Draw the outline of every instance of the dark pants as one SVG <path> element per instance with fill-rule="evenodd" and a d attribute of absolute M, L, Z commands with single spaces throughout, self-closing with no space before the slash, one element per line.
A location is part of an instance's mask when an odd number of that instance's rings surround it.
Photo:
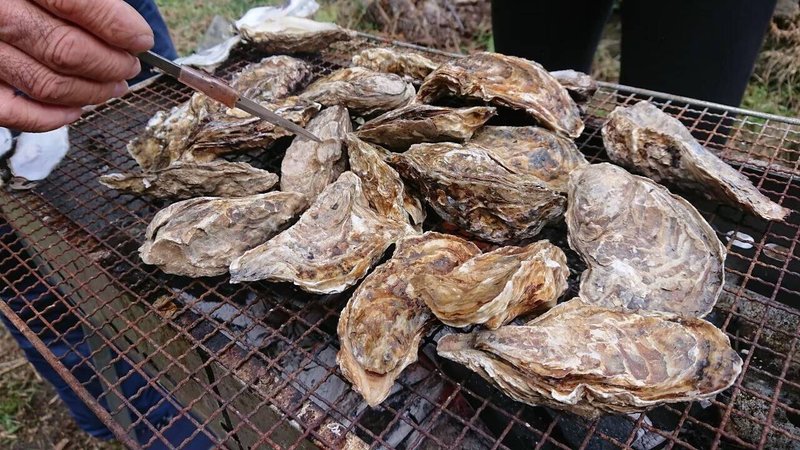
<path fill-rule="evenodd" d="M 740 104 L 777 0 L 623 0 L 621 8 L 622 24 L 621 65 L 620 83 L 633 86 L 735 106 Z M 549 70 L 574 69 L 589 73 L 594 53 L 613 4 L 613 0 L 492 0 L 492 8 L 495 48 L 499 52 L 535 60 Z"/>
<path fill-rule="evenodd" d="M 14 231 L 0 217 L 0 270 L 10 285 L 0 281 L 0 300 L 8 303 L 15 312 L 59 360 L 94 397 L 101 398 L 103 388 L 90 356 L 91 352 L 79 320 L 66 306 L 49 292 L 48 284 L 40 280 L 20 265 L 10 252 L 16 253 L 24 259 L 29 259 Z M 158 429 L 174 448 L 184 442 L 183 448 L 188 450 L 209 449 L 212 444 L 204 433 L 196 433 L 196 428 L 187 416 L 173 420 L 179 411 L 124 361 L 118 360 L 113 368 L 122 381 L 118 389 L 130 403 L 134 410 L 131 415 L 134 420 L 143 417 L 133 431 L 142 445 L 149 443 L 153 435 L 151 427 Z M 81 429 L 100 439 L 111 439 L 113 434 L 82 401 L 71 388 L 53 369 L 27 338 L 4 317 L 0 315 L 4 323 L 38 373 L 52 385 Z M 173 60 L 177 56 L 163 19 L 152 0 L 126 0 L 146 19 L 153 29 L 156 37 L 154 51 Z M 129 82 L 134 83 L 153 75 L 146 67 L 141 74 Z M 153 449 L 167 448 L 157 439 L 146 448 Z M 99 403 L 107 408 L 106 400 L 102 398 Z"/>

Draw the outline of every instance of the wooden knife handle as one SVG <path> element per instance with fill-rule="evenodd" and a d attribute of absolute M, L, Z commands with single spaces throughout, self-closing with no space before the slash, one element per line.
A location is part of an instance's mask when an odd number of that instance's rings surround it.
<path fill-rule="evenodd" d="M 231 87 L 224 82 L 214 77 L 194 69 L 183 66 L 178 78 L 181 82 L 195 89 L 224 104 L 230 108 L 233 108 L 240 97 L 238 93 Z"/>

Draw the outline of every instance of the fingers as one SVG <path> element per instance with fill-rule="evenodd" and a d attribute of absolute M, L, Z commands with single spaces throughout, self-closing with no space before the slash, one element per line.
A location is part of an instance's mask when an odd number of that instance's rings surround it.
<path fill-rule="evenodd" d="M 132 78 L 140 72 L 141 67 L 136 57 L 123 50 L 109 46 L 88 32 L 50 14 L 36 5 L 24 0 L 3 0 L 4 5 L 0 7 L 0 40 L 12 45 L 57 72 L 67 75 L 73 75 L 97 81 L 118 81 Z"/>
<path fill-rule="evenodd" d="M 151 49 L 154 44 L 154 36 L 151 28 L 136 10 L 122 0 L 33 0 L 39 5 L 56 16 L 78 25 L 112 46 L 120 48 L 135 54 Z"/>
<path fill-rule="evenodd" d="M 79 118 L 82 112 L 80 108 L 51 105 L 43 104 L 16 94 L 12 87 L 0 81 L 0 126 L 28 132 L 41 132 L 50 131 L 73 122 Z"/>
<path fill-rule="evenodd" d="M 122 96 L 127 90 L 127 85 L 124 81 L 118 82 L 97 82 L 75 77 L 59 74 L 14 47 L 0 41 L 0 81 L 17 88 L 32 98 L 41 102 L 67 106 L 79 106 L 102 103 L 112 98 Z"/>

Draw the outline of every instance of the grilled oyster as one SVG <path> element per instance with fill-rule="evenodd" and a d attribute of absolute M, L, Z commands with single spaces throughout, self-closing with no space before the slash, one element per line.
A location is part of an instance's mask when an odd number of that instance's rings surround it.
<path fill-rule="evenodd" d="M 669 182 L 689 190 L 702 192 L 711 197 L 745 209 L 767 220 L 782 220 L 791 212 L 772 201 L 760 192 L 747 178 L 703 147 L 679 121 L 663 112 L 649 102 L 643 101 L 631 107 L 616 107 L 602 131 L 605 146 L 611 159 L 629 169 L 647 176 L 658 182 Z"/>
<path fill-rule="evenodd" d="M 233 261 L 230 267 L 231 283 L 260 280 L 289 281 L 309 292 L 325 294 L 342 292 L 362 278 L 390 245 L 413 231 L 408 225 L 376 214 L 370 207 L 362 189 L 361 180 L 351 172 L 345 172 L 322 192 L 297 223 L 271 240 L 249 251 Z"/>
<path fill-rule="evenodd" d="M 522 247 L 503 247 L 490 252 L 477 255 L 450 271 L 441 273 L 421 272 L 412 281 L 415 290 L 441 322 L 451 326 L 460 327 L 484 323 L 489 329 L 496 329 L 517 317 L 553 307 L 558 299 L 566 290 L 569 271 L 565 255 L 562 250 L 546 241 L 541 241 Z"/>
<path fill-rule="evenodd" d="M 456 224 L 465 231 L 486 241 L 503 244 L 529 239 L 536 235 L 546 223 L 557 220 L 564 212 L 565 198 L 534 177 L 516 174 L 510 170 L 489 149 L 473 144 L 438 143 L 413 145 L 406 153 L 390 155 L 389 161 L 398 171 L 403 178 L 417 188 L 435 211 L 447 221 Z"/>
<path fill-rule="evenodd" d="M 312 202 L 325 187 L 336 180 L 346 169 L 347 157 L 344 151 L 344 138 L 352 129 L 349 113 L 346 108 L 339 106 L 334 106 L 324 110 L 308 123 L 307 130 L 318 137 L 323 142 L 316 142 L 300 136 L 295 137 L 292 143 L 287 150 L 281 165 L 281 190 L 303 193 Z"/>
<path fill-rule="evenodd" d="M 578 107 L 561 84 L 537 63 L 520 58 L 484 52 L 447 62 L 430 74 L 420 88 L 417 99 L 424 103 L 430 103 L 442 97 L 452 96 L 483 100 L 497 105 L 525 111 L 546 127 L 573 137 L 579 137 L 584 127 Z"/>
<path fill-rule="evenodd" d="M 352 57 L 352 64 L 358 66 L 379 72 L 393 73 L 410 79 L 415 82 L 420 82 L 440 65 L 421 54 L 389 48 L 371 48 L 363 50 Z"/>
<path fill-rule="evenodd" d="M 236 23 L 238 29 L 243 38 L 263 51 L 270 53 L 314 53 L 326 48 L 332 43 L 350 39 L 354 36 L 353 32 L 342 28 L 332 23 L 319 22 L 309 19 L 291 16 L 274 17 L 267 20 L 249 20 L 246 16 Z"/>
<path fill-rule="evenodd" d="M 339 70 L 314 82 L 301 94 L 302 98 L 311 101 L 321 103 L 326 106 L 343 105 L 355 114 L 370 115 L 395 109 L 406 105 L 413 100 L 415 93 L 413 85 L 402 80 L 398 75 L 375 72 L 361 67 L 353 67 Z"/>
<path fill-rule="evenodd" d="M 166 273 L 195 277 L 220 275 L 227 272 L 231 261 L 245 252 L 265 242 L 288 226 L 308 204 L 303 195 L 295 193 L 272 192 L 251 196 L 231 199 L 210 197 L 201 197 L 175 203 L 157 213 L 146 231 L 146 241 L 139 250 L 142 260 L 147 264 L 157 265 Z"/>
<path fill-rule="evenodd" d="M 291 136 L 292 132 L 257 117 L 250 116 L 240 117 L 222 112 L 210 115 L 203 120 L 194 133 L 190 136 L 188 150 L 183 152 L 180 158 L 185 161 L 208 162 L 223 154 L 268 148 L 277 140 L 283 137 Z M 321 105 L 302 100 L 297 97 L 289 97 L 265 105 L 275 113 L 303 127 L 320 111 Z"/>
<path fill-rule="evenodd" d="M 375 147 L 359 139 L 355 135 L 351 134 L 346 137 L 351 171 L 358 175 L 364 185 L 365 194 L 372 208 L 382 215 L 401 222 L 406 222 L 420 227 L 426 218 L 426 212 L 419 199 L 409 193 L 398 173 L 385 161 L 389 154 L 383 149 Z"/>
<path fill-rule="evenodd" d="M 532 405 L 544 405 L 592 418 L 608 413 L 616 414 L 638 412 L 659 404 L 708 399 L 731 386 L 741 372 L 742 360 L 731 347 L 727 336 L 708 322 L 694 318 L 681 319 L 636 313 L 627 313 L 586 304 L 575 298 L 554 308 L 523 326 L 506 326 L 494 331 L 479 331 L 469 334 L 453 334 L 443 337 L 438 344 L 437 351 L 441 356 L 466 365 L 514 399 Z"/>
<path fill-rule="evenodd" d="M 569 94 L 577 104 L 582 105 L 588 102 L 596 92 L 598 87 L 596 81 L 590 76 L 584 73 L 573 70 L 562 70 L 549 72 L 568 92 Z"/>
<path fill-rule="evenodd" d="M 128 145 L 128 149 L 143 171 L 151 171 L 165 168 L 182 157 L 191 143 L 192 136 L 204 120 L 214 124 L 215 120 L 206 118 L 210 115 L 223 119 L 231 114 L 230 120 L 246 116 L 242 111 L 229 109 L 201 94 L 194 94 L 189 101 L 167 112 L 163 111 L 159 112 L 149 121 L 143 134 Z M 231 81 L 232 86 L 240 92 L 259 102 L 265 102 L 284 97 L 308 82 L 311 75 L 310 66 L 304 61 L 286 56 L 273 56 L 249 65 L 236 74 Z M 213 129 L 210 134 L 215 135 Z"/>
<path fill-rule="evenodd" d="M 366 277 L 342 311 L 337 329 L 341 344 L 341 348 L 337 356 L 337 361 L 344 375 L 362 395 L 370 406 L 377 406 L 387 397 L 394 382 L 406 367 L 416 361 L 418 348 L 427 324 L 431 322 L 432 316 L 425 304 L 415 293 L 415 289 L 409 282 L 415 274 L 424 273 L 444 274 L 480 251 L 473 244 L 453 236 L 430 232 L 423 235 L 405 238 L 399 242 L 392 258 Z"/>
<path fill-rule="evenodd" d="M 569 205 L 566 215 L 569 244 L 589 266 L 581 278 L 580 295 L 586 302 L 612 308 L 658 311 L 689 317 L 703 317 L 711 311 L 721 291 L 724 279 L 725 250 L 711 227 L 691 204 L 648 179 L 630 174 L 623 169 L 607 163 L 584 166 L 572 172 L 568 186 Z"/>
<path fill-rule="evenodd" d="M 565 193 L 570 172 L 576 168 L 588 164 L 585 158 L 579 151 L 573 141 L 539 127 L 517 127 L 491 126 L 480 129 L 473 137 L 470 143 L 483 146 L 492 149 L 492 153 L 510 170 L 517 174 L 533 176 L 544 182 L 553 190 Z"/>
<path fill-rule="evenodd" d="M 242 197 L 267 192 L 278 183 L 278 176 L 262 169 L 257 169 L 246 163 L 235 163 L 224 161 L 213 161 L 205 164 L 196 164 L 176 162 L 167 168 L 148 173 L 112 174 L 100 176 L 100 183 L 110 188 L 133 194 L 143 194 L 158 198 L 166 198 L 179 200 L 202 196 L 229 197 Z"/>
<path fill-rule="evenodd" d="M 365 123 L 358 129 L 357 133 L 360 138 L 397 151 L 405 150 L 410 146 L 418 143 L 452 141 L 464 142 L 470 138 L 476 130 L 485 124 L 496 112 L 495 108 L 477 107 L 457 109 L 419 104 L 412 104 L 402 108 L 388 112 Z"/>

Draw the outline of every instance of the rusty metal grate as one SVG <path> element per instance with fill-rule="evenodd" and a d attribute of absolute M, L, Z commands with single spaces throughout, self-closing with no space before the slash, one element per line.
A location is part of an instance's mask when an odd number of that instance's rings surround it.
<path fill-rule="evenodd" d="M 423 342 L 419 362 L 406 370 L 395 393 L 379 408 L 368 409 L 336 370 L 336 319 L 350 292 L 335 296 L 312 296 L 282 284 L 229 285 L 226 277 L 191 279 L 167 275 L 141 263 L 137 251 L 150 218 L 163 205 L 109 190 L 96 183 L 100 173 L 135 170 L 135 163 L 126 153 L 125 144 L 139 133 L 153 113 L 187 100 L 190 92 L 170 79 L 160 79 L 89 113 L 70 130 L 73 149 L 51 177 L 29 192 L 2 192 L 3 217 L 16 231 L 0 247 L 3 267 L 12 267 L 0 275 L 0 295 L 13 300 L 0 303 L 0 311 L 28 336 L 60 374 L 128 446 L 136 447 L 131 430 L 143 426 L 153 434 L 152 442 L 167 442 L 162 426 L 151 425 L 135 407 L 142 390 L 123 396 L 121 379 L 110 364 L 125 361 L 182 412 L 213 442 L 228 448 L 485 448 L 489 449 L 544 448 L 798 448 L 800 444 L 800 254 L 800 129 L 787 120 L 606 84 L 591 101 L 587 129 L 578 144 L 591 161 L 605 160 L 599 128 L 615 105 L 646 98 L 686 122 L 701 141 L 748 176 L 767 195 L 793 211 L 786 223 L 769 223 L 686 193 L 728 245 L 727 284 L 710 320 L 727 332 L 746 365 L 736 385 L 708 404 L 679 404 L 657 408 L 644 415 L 613 417 L 586 421 L 547 409 L 530 407 L 511 401 L 465 368 L 435 356 L 435 339 L 442 329 L 434 329 Z M 61 335 L 83 327 L 91 352 L 72 349 L 83 363 L 99 367 L 93 383 L 101 382 L 107 388 L 98 402 L 41 340 L 46 335 Z M 337 46 L 312 60 L 321 74 L 348 63 L 352 50 L 386 43 L 362 36 L 355 42 Z M 219 74 L 230 75 L 247 63 L 265 55 L 239 49 Z M 275 169 L 282 151 L 274 150 L 263 154 L 240 156 L 255 165 Z M 567 250 L 563 229 L 547 229 L 545 235 Z M 27 293 L 40 299 L 23 305 L 17 298 Z M 75 325 L 63 326 L 72 314 L 79 318 Z M 726 242 L 725 233 L 739 238 Z"/>

